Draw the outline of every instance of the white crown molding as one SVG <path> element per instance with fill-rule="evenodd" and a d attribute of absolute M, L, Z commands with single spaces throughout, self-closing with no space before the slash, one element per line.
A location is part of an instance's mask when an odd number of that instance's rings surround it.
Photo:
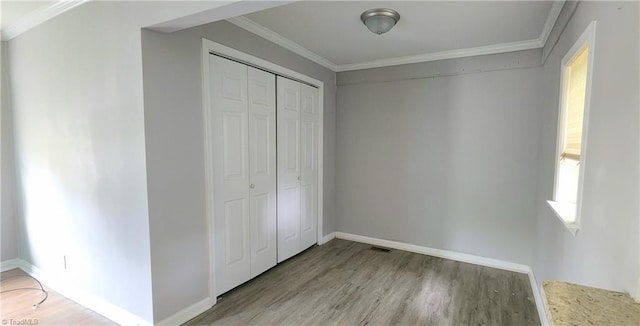
<path fill-rule="evenodd" d="M 243 16 L 228 19 L 226 20 L 237 26 L 264 38 L 289 50 L 323 66 L 335 72 L 340 72 L 415 63 L 459 58 L 526 50 L 545 47 L 544 46 L 566 0 L 558 0 L 553 2 L 539 38 L 533 39 L 478 47 L 437 52 L 408 56 L 363 62 L 338 65 L 319 55 L 305 48 L 301 45 Z"/>
<path fill-rule="evenodd" d="M 324 58 L 305 48 L 299 44 L 286 38 L 279 34 L 243 16 L 227 19 L 227 21 L 237 26 L 264 38 L 268 40 L 310 60 L 324 67 L 333 71 L 337 71 L 338 66 L 332 62 Z"/>
<path fill-rule="evenodd" d="M 3 41 L 7 41 L 25 32 L 50 19 L 91 0 L 60 0 L 48 6 L 40 8 L 26 15 L 17 22 L 9 26 L 1 32 L 1 37 Z"/>
<path fill-rule="evenodd" d="M 337 72 L 375 68 L 432 61 L 451 59 L 475 56 L 501 53 L 541 48 L 538 38 L 533 40 L 520 41 L 479 47 L 445 51 L 416 55 L 386 59 L 358 63 L 338 65 Z"/>
<path fill-rule="evenodd" d="M 567 0 L 558 0 L 553 2 L 553 3 L 542 31 L 540 36 L 538 38 L 542 47 L 544 47 L 555 24 L 566 1 Z"/>

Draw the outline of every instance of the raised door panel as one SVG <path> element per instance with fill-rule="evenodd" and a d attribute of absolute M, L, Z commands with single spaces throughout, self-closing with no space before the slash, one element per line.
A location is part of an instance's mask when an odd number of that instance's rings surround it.
<path fill-rule="evenodd" d="M 210 59 L 210 96 L 211 103 L 210 114 L 212 130 L 211 146 L 213 167 L 215 261 L 216 295 L 222 294 L 250 279 L 251 254 L 250 241 L 250 207 L 249 186 L 248 111 L 247 80 L 247 66 L 211 54 Z"/>
<path fill-rule="evenodd" d="M 301 181 L 301 199 L 300 203 L 301 217 L 300 221 L 301 247 L 301 251 L 317 243 L 317 188 L 318 160 L 317 156 L 319 139 L 318 138 L 318 119 L 319 113 L 318 106 L 318 89 L 307 85 L 301 84 L 301 111 L 300 115 L 301 143 L 300 149 Z"/>
<path fill-rule="evenodd" d="M 298 204 L 300 196 L 300 187 L 296 186 L 286 187 L 281 190 L 280 195 L 281 203 L 283 203 L 280 208 L 279 221 L 281 227 L 279 230 L 279 234 L 285 243 L 291 242 L 295 242 L 295 246 L 291 246 L 291 248 L 282 248 L 288 251 L 289 254 L 296 254 L 299 250 L 298 242 L 300 235 L 299 228 L 300 222 L 299 224 L 300 209 Z M 288 255 L 283 253 L 284 257 Z"/>
<path fill-rule="evenodd" d="M 222 120 L 222 136 L 223 148 L 222 152 L 223 168 L 223 175 L 227 182 L 237 180 L 244 182 L 247 178 L 245 169 L 247 165 L 247 157 L 246 146 L 247 142 L 246 129 L 246 113 L 242 112 L 221 112 Z"/>
<path fill-rule="evenodd" d="M 224 203 L 224 226 L 223 228 L 225 244 L 225 254 L 224 258 L 226 266 L 232 266 L 237 264 L 241 264 L 247 259 L 245 246 L 246 242 L 245 225 L 244 225 L 247 220 L 246 199 L 237 199 L 235 200 L 230 200 Z"/>
<path fill-rule="evenodd" d="M 278 173 L 277 177 L 278 199 L 278 216 L 277 220 L 278 238 L 278 263 L 300 252 L 300 127 L 300 83 L 278 76 L 277 81 L 277 135 Z"/>
<path fill-rule="evenodd" d="M 250 67 L 248 71 L 249 121 L 250 173 L 251 223 L 251 274 L 252 278 L 274 266 L 277 262 L 276 193 L 276 104 L 275 75 Z"/>

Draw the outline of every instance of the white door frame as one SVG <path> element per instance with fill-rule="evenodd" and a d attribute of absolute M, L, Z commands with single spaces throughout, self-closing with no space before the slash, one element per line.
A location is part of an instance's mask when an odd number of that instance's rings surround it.
<path fill-rule="evenodd" d="M 206 217 L 209 230 L 210 275 L 209 280 L 209 294 L 214 306 L 216 302 L 215 275 L 214 227 L 213 174 L 212 168 L 213 160 L 213 145 L 211 141 L 212 134 L 209 86 L 209 55 L 214 54 L 269 71 L 282 76 L 294 79 L 318 88 L 318 107 L 320 111 L 319 121 L 318 148 L 318 183 L 317 200 L 318 204 L 317 213 L 317 244 L 323 244 L 323 135 L 323 124 L 324 108 L 323 104 L 324 90 L 324 83 L 318 80 L 251 55 L 203 38 L 202 43 L 202 82 L 203 88 L 202 92 L 204 135 L 204 147 L 206 210 Z"/>

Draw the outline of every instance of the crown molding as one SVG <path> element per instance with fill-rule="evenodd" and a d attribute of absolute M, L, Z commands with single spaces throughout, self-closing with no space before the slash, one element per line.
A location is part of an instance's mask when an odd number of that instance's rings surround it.
<path fill-rule="evenodd" d="M 538 38 L 542 47 L 544 47 L 555 24 L 566 1 L 567 0 L 558 0 L 553 2 L 553 3 L 542 31 L 540 36 Z"/>
<path fill-rule="evenodd" d="M 541 47 L 538 39 L 521 41 L 471 48 L 437 52 L 386 59 L 350 64 L 339 65 L 337 72 L 375 68 L 407 64 L 459 58 L 500 53 L 527 50 Z"/>
<path fill-rule="evenodd" d="M 2 30 L 1 35 L 2 41 L 7 41 L 41 24 L 50 19 L 91 0 L 60 0 L 48 6 L 40 8 L 26 15 L 21 19 L 15 23 L 9 26 L 4 30 Z"/>
<path fill-rule="evenodd" d="M 245 17 L 241 16 L 227 19 L 227 21 L 237 26 L 268 40 L 310 60 L 324 67 L 333 71 L 337 71 L 338 65 L 318 55 L 295 42 L 286 38 L 279 34 Z"/>
<path fill-rule="evenodd" d="M 422 54 L 356 63 L 338 65 L 315 53 L 305 48 L 301 45 L 243 16 L 228 19 L 226 20 L 237 26 L 264 38 L 331 70 L 335 72 L 339 72 L 375 68 L 440 60 L 460 58 L 473 56 L 493 54 L 542 48 L 545 44 L 566 0 L 558 0 L 553 3 L 540 36 L 535 39 L 490 45 L 486 46 Z"/>

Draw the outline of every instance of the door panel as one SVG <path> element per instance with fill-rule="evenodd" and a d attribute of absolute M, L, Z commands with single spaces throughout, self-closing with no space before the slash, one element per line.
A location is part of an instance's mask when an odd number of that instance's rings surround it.
<path fill-rule="evenodd" d="M 276 211 L 277 207 L 276 178 L 276 102 L 275 75 L 248 66 L 249 123 L 250 173 L 251 223 L 251 279 L 272 267 L 277 263 L 277 240 Z"/>
<path fill-rule="evenodd" d="M 221 294 L 248 280 L 250 276 L 251 255 L 250 248 L 250 230 L 249 185 L 248 136 L 247 66 L 225 59 L 210 55 L 210 87 L 212 139 L 213 152 L 214 198 L 214 218 L 216 295 Z"/>
<path fill-rule="evenodd" d="M 300 120 L 288 117 L 280 119 L 282 120 L 281 126 L 284 129 L 282 133 L 285 138 L 282 150 L 283 150 L 283 167 L 286 173 L 290 173 L 296 177 L 296 181 L 299 174 L 299 121 Z"/>
<path fill-rule="evenodd" d="M 317 243 L 317 176 L 318 170 L 317 166 L 318 136 L 318 110 L 317 106 L 318 100 L 318 89 L 307 85 L 300 84 L 301 90 L 301 98 L 302 108 L 300 116 L 301 133 L 302 137 L 300 150 L 301 166 L 301 187 L 302 191 L 301 202 L 301 251 Z"/>
<path fill-rule="evenodd" d="M 312 184 L 301 185 L 302 192 L 301 199 L 301 215 L 301 233 L 306 234 L 314 230 L 315 221 L 313 216 L 315 216 L 313 211 L 314 205 L 313 206 L 315 194 L 314 189 Z"/>
<path fill-rule="evenodd" d="M 300 197 L 299 192 L 299 186 L 293 186 L 288 188 L 283 189 L 283 199 L 287 204 L 283 208 L 283 219 L 285 223 L 285 228 L 283 231 L 283 236 L 284 240 L 291 241 L 295 240 L 299 238 L 299 207 L 298 202 Z M 299 250 L 296 247 L 294 251 Z"/>
<path fill-rule="evenodd" d="M 245 256 L 246 252 L 245 247 L 246 239 L 244 222 L 246 221 L 247 210 L 245 208 L 245 200 L 241 198 L 240 199 L 232 200 L 225 202 L 224 224 L 225 244 L 225 264 L 228 266 L 238 263 L 242 263 L 247 257 Z"/>
<path fill-rule="evenodd" d="M 252 168 L 251 173 L 254 178 L 259 175 L 273 175 L 270 170 L 270 166 L 274 166 L 269 160 L 276 157 L 270 151 L 270 141 L 274 140 L 270 132 L 273 131 L 273 121 L 269 121 L 274 117 L 258 113 L 253 113 L 251 116 L 250 126 L 252 133 L 250 141 L 252 150 L 251 155 Z"/>
<path fill-rule="evenodd" d="M 301 133 L 302 137 L 302 155 L 303 153 L 302 162 L 302 171 L 310 171 L 314 170 L 315 164 L 315 153 L 313 149 L 315 148 L 314 144 L 316 140 L 315 137 L 315 122 L 307 120 L 302 122 L 302 129 Z"/>
<path fill-rule="evenodd" d="M 246 165 L 246 151 L 245 144 L 247 143 L 246 138 L 246 113 L 230 112 L 222 112 L 223 125 L 222 123 L 223 150 L 224 178 L 237 178 L 244 179 L 246 178 L 244 169 Z"/>
<path fill-rule="evenodd" d="M 270 238 L 272 233 L 275 237 L 275 232 L 270 232 L 270 212 L 269 193 L 263 193 L 263 194 L 252 195 L 252 229 L 254 230 L 251 242 L 252 242 L 253 254 L 260 254 L 275 246 L 271 243 Z M 275 254 L 274 256 L 273 264 L 275 265 Z"/>
<path fill-rule="evenodd" d="M 300 140 L 300 83 L 277 76 L 277 128 L 278 174 L 277 178 L 278 198 L 278 217 L 277 221 L 278 229 L 278 263 L 300 252 L 300 164 L 299 156 Z"/>

